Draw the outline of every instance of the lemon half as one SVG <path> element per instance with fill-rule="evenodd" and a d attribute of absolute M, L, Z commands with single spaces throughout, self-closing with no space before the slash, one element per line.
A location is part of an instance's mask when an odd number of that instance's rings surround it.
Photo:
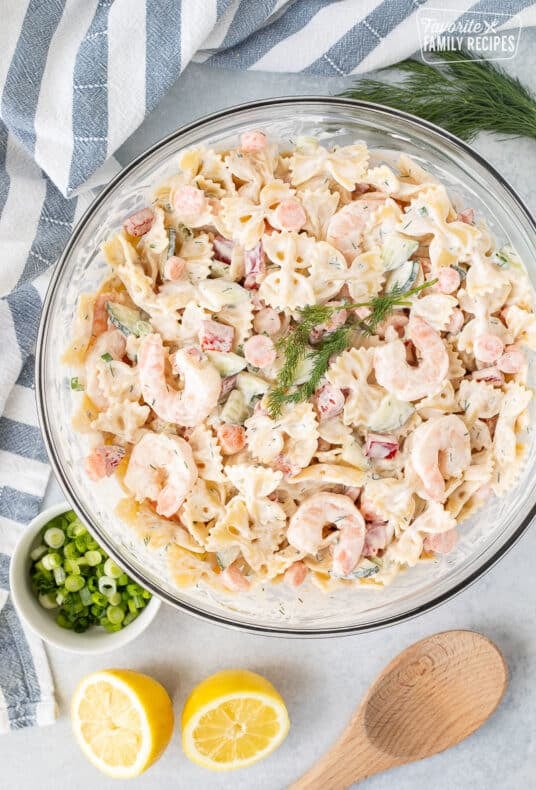
<path fill-rule="evenodd" d="M 76 738 L 83 752 L 93 765 L 107 775 L 116 778 L 129 778 L 137 776 L 146 770 L 163 753 L 172 735 L 174 719 L 172 704 L 168 694 L 160 684 L 149 676 L 129 670 L 104 670 L 89 675 L 82 680 L 75 692 L 71 707 L 72 724 Z"/>
<path fill-rule="evenodd" d="M 248 766 L 262 759 L 274 751 L 284 741 L 289 729 L 289 717 L 283 699 L 270 682 L 258 674 L 244 670 L 226 670 L 211 676 L 202 682 L 192 691 L 185 704 L 182 715 L 182 740 L 184 752 L 189 759 L 202 766 L 217 771 L 231 770 Z"/>

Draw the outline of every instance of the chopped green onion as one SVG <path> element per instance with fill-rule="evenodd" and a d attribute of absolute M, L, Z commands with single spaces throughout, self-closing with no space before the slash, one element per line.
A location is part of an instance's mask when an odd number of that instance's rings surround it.
<path fill-rule="evenodd" d="M 114 625 L 121 623 L 125 617 L 125 610 L 118 606 L 108 606 L 106 613 L 109 621 Z"/>
<path fill-rule="evenodd" d="M 100 564 L 102 559 L 102 556 L 100 552 L 96 550 L 90 550 L 85 553 L 85 558 L 89 566 L 92 567 L 96 566 Z"/>
<path fill-rule="evenodd" d="M 30 554 L 30 558 L 34 561 L 40 560 L 48 551 L 47 546 L 41 544 L 34 549 Z"/>
<path fill-rule="evenodd" d="M 52 609 L 57 608 L 58 604 L 57 604 L 55 595 L 52 593 L 46 593 L 38 595 L 38 600 L 41 606 L 46 609 Z"/>
<path fill-rule="evenodd" d="M 65 534 L 62 529 L 55 527 L 50 527 L 44 534 L 44 542 L 50 547 L 54 549 L 58 549 L 64 544 L 65 540 Z"/>
<path fill-rule="evenodd" d="M 72 377 L 70 381 L 70 386 L 71 390 L 79 391 L 83 391 L 84 388 L 80 382 L 78 377 Z"/>
<path fill-rule="evenodd" d="M 114 579 L 119 579 L 123 574 L 122 569 L 109 557 L 104 564 L 104 571 L 105 575 Z"/>
<path fill-rule="evenodd" d="M 83 577 L 79 575 L 69 575 L 65 580 L 65 588 L 70 592 L 76 592 L 80 590 L 84 587 L 85 583 Z"/>
<path fill-rule="evenodd" d="M 59 567 L 54 569 L 53 573 L 55 582 L 57 586 L 62 586 L 65 581 L 67 576 L 66 572 L 63 567 Z"/>
<path fill-rule="evenodd" d="M 111 632 L 115 632 L 126 626 L 138 616 L 140 610 L 146 606 L 151 594 L 129 578 L 122 570 L 99 546 L 72 510 L 50 520 L 41 531 L 42 543 L 35 547 L 30 554 L 32 563 L 30 572 L 32 588 L 40 603 L 46 609 L 59 609 L 55 618 L 57 625 L 80 634 L 96 624 Z"/>
<path fill-rule="evenodd" d="M 113 594 L 117 591 L 116 581 L 110 577 L 102 576 L 99 580 L 98 586 L 100 592 L 108 597 Z"/>
<path fill-rule="evenodd" d="M 101 359 L 105 361 L 106 362 L 111 362 L 113 359 L 112 355 L 107 352 L 101 355 Z"/>

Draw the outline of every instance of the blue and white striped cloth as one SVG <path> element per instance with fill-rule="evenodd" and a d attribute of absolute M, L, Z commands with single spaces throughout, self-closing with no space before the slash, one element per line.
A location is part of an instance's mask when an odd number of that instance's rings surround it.
<path fill-rule="evenodd" d="M 48 467 L 36 420 L 33 393 L 33 356 L 42 298 L 52 267 L 97 186 L 106 182 L 118 168 L 112 154 L 159 102 L 192 59 L 215 68 L 255 69 L 335 75 L 357 74 L 397 62 L 420 48 L 416 17 L 419 7 L 452 7 L 463 17 L 467 11 L 501 12 L 503 25 L 516 14 L 516 24 L 536 24 L 533 0 L 441 0 L 308 0 L 18 0 L 3 4 L 0 31 L 0 613 L 0 731 L 54 720 L 52 685 L 41 645 L 25 633 L 16 619 L 7 594 L 8 557 L 20 530 L 37 513 L 48 480 Z"/>

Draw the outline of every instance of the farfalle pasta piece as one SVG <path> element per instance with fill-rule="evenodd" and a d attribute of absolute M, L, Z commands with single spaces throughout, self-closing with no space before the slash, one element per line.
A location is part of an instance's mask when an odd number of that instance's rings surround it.
<path fill-rule="evenodd" d="M 343 419 L 345 423 L 357 426 L 366 426 L 370 415 L 377 409 L 385 393 L 381 387 L 369 383 L 368 378 L 372 375 L 374 353 L 373 349 L 354 348 L 342 353 L 329 368 L 326 375 L 327 380 L 332 384 L 342 390 L 349 390 L 343 410 Z"/>
<path fill-rule="evenodd" d="M 201 146 L 196 148 L 187 149 L 180 154 L 178 161 L 179 167 L 185 175 L 190 183 L 194 181 L 198 187 L 199 185 L 197 181 L 200 176 L 205 179 L 217 184 L 228 193 L 234 192 L 235 188 L 234 182 L 232 178 L 232 174 L 227 167 L 221 154 L 212 149 Z"/>
<path fill-rule="evenodd" d="M 510 331 L 513 342 L 519 343 L 532 350 L 536 350 L 536 317 L 533 312 L 513 304 L 504 309 L 504 316 L 508 330 Z"/>
<path fill-rule="evenodd" d="M 413 490 L 408 484 L 406 480 L 398 480 L 394 478 L 383 478 L 378 480 L 371 479 L 367 480 L 363 488 L 362 497 L 362 502 L 366 502 L 366 507 L 379 516 L 379 520 L 387 521 L 397 530 L 404 530 L 409 526 L 415 512 L 415 503 Z"/>
<path fill-rule="evenodd" d="M 149 407 L 133 401 L 127 401 L 123 403 L 114 402 L 103 411 L 99 413 L 95 420 L 92 421 L 91 426 L 94 430 L 101 431 L 112 434 L 124 441 L 134 443 L 140 438 L 140 430 L 147 421 L 150 411 Z"/>
<path fill-rule="evenodd" d="M 254 317 L 253 306 L 251 300 L 239 304 L 233 305 L 227 305 L 217 312 L 217 316 L 218 320 L 234 328 L 234 334 L 233 349 L 239 348 L 252 333 L 253 315 Z"/>
<path fill-rule="evenodd" d="M 464 379 L 460 384 L 457 394 L 457 400 L 459 405 L 459 409 L 464 413 L 465 420 L 468 425 L 472 424 L 476 419 L 488 419 L 498 414 L 505 396 L 501 390 L 486 382 L 468 379 Z"/>
<path fill-rule="evenodd" d="M 306 188 L 298 190 L 297 194 L 306 213 L 307 220 L 303 229 L 318 239 L 325 240 L 330 219 L 336 213 L 340 198 L 338 194 L 333 192 L 326 188 L 313 190 Z"/>
<path fill-rule="evenodd" d="M 440 502 L 428 501 L 424 511 L 420 515 L 416 517 L 411 526 L 412 530 L 430 534 L 437 534 L 445 532 L 451 529 L 456 528 L 457 524 L 456 520 L 452 515 Z"/>
<path fill-rule="evenodd" d="M 494 435 L 493 451 L 496 462 L 496 468 L 498 477 L 496 490 L 498 491 L 501 475 L 506 476 L 511 474 L 509 467 L 515 466 L 519 455 L 516 431 L 516 424 L 527 408 L 532 397 L 532 392 L 518 384 L 511 382 L 505 386 L 505 394 L 500 409 Z"/>
<path fill-rule="evenodd" d="M 423 538 L 419 531 L 411 528 L 403 532 L 388 546 L 383 558 L 387 564 L 394 562 L 400 565 L 405 565 L 412 567 L 416 565 L 420 558 L 423 550 Z"/>
<path fill-rule="evenodd" d="M 429 419 L 442 414 L 451 413 L 457 411 L 459 406 L 454 388 L 451 382 L 447 380 L 436 394 L 423 398 L 414 405 L 420 417 L 425 419 Z"/>
<path fill-rule="evenodd" d="M 179 517 L 181 522 L 199 543 L 205 544 L 208 534 L 209 526 L 222 516 L 225 510 L 225 493 L 222 487 L 213 482 L 198 478 L 184 503 L 179 510 Z"/>
<path fill-rule="evenodd" d="M 287 520 L 284 511 L 279 504 L 267 497 L 279 486 L 283 473 L 262 467 L 237 464 L 231 466 L 227 466 L 225 470 L 228 478 L 243 497 L 250 516 L 254 523 L 263 525 L 279 523 L 278 529 Z"/>
<path fill-rule="evenodd" d="M 258 201 L 238 195 L 222 199 L 219 220 L 223 223 L 222 228 L 227 229 L 233 239 L 240 244 L 247 250 L 252 249 L 260 240 L 265 231 L 265 219 L 268 219 L 273 227 L 278 227 L 278 222 L 276 209 L 281 202 L 290 199 L 293 195 L 295 190 L 291 189 L 289 185 L 281 181 L 274 181 L 261 188 Z"/>
<path fill-rule="evenodd" d="M 290 160 L 291 182 L 294 186 L 302 185 L 316 176 L 328 176 L 347 190 L 353 190 L 356 184 L 363 180 L 367 170 L 369 156 L 366 146 L 361 143 L 329 150 L 318 145 L 311 153 L 302 153 L 297 149 Z"/>
<path fill-rule="evenodd" d="M 292 310 L 315 302 L 315 298 L 312 281 L 305 273 L 309 265 L 309 259 L 316 242 L 305 234 L 299 234 L 292 232 L 273 233 L 263 237 L 264 251 L 275 267 L 269 271 L 261 283 L 259 290 L 259 298 L 272 307 L 278 310 Z"/>
<path fill-rule="evenodd" d="M 223 461 L 220 449 L 217 441 L 211 430 L 202 423 L 193 429 L 188 438 L 189 445 L 190 445 L 200 478 L 211 481 L 222 482 L 226 479 L 222 470 L 223 465 Z"/>
<path fill-rule="evenodd" d="M 359 487 L 366 481 L 366 474 L 362 471 L 353 467 L 340 464 L 319 463 L 310 466 L 303 469 L 290 479 L 290 483 L 315 482 L 321 485 L 341 485 L 351 487 Z"/>
<path fill-rule="evenodd" d="M 145 503 L 139 503 L 133 498 L 128 497 L 120 500 L 115 509 L 116 514 L 129 528 L 136 537 L 147 548 L 152 551 L 166 550 L 174 544 L 193 552 L 205 553 L 204 547 L 197 542 L 182 525 L 176 521 L 167 519 L 156 514 L 152 508 Z"/>
<path fill-rule="evenodd" d="M 447 329 L 453 311 L 457 304 L 457 299 L 452 296 L 445 294 L 426 294 L 413 301 L 411 310 L 412 314 L 419 316 L 427 322 L 434 329 L 439 332 L 444 331 Z"/>
<path fill-rule="evenodd" d="M 144 269 L 154 284 L 158 275 L 161 271 L 165 260 L 169 245 L 169 238 L 168 231 L 165 226 L 165 215 L 163 210 L 158 206 L 153 207 L 154 220 L 150 229 L 140 240 L 138 244 L 138 252 L 141 253 Z"/>
<path fill-rule="evenodd" d="M 261 410 L 253 414 L 245 423 L 248 449 L 252 456 L 263 463 L 272 463 L 277 461 L 292 468 L 296 466 L 300 468 L 306 467 L 310 462 L 317 448 L 318 438 L 317 420 L 312 405 L 307 403 L 292 405 L 286 405 L 283 409 L 282 414 L 275 420 Z"/>

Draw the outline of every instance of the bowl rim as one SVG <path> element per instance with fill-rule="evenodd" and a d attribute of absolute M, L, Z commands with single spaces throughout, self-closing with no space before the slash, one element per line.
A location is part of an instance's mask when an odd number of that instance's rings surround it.
<path fill-rule="evenodd" d="M 148 157 L 175 139 L 208 123 L 254 109 L 313 103 L 366 109 L 386 118 L 395 118 L 425 130 L 457 147 L 483 168 L 514 200 L 535 237 L 536 248 L 536 221 L 524 202 L 507 180 L 481 155 L 467 143 L 439 126 L 406 112 L 375 103 L 337 96 L 307 95 L 277 97 L 241 103 L 203 116 L 179 127 L 144 150 L 109 181 L 88 207 L 76 225 L 54 269 L 43 304 L 37 340 L 35 362 L 35 385 L 38 419 L 48 457 L 57 480 L 67 501 L 84 522 L 97 541 L 105 548 L 111 557 L 127 567 L 128 573 L 154 595 L 176 608 L 199 619 L 225 627 L 259 635 L 294 638 L 314 638 L 348 636 L 374 631 L 405 622 L 434 609 L 461 593 L 492 569 L 513 547 L 526 531 L 536 516 L 536 494 L 532 507 L 505 544 L 499 548 L 478 568 L 448 590 L 404 612 L 371 623 L 330 628 L 325 626 L 299 629 L 283 625 L 259 625 L 249 622 L 240 622 L 212 612 L 202 610 L 187 602 L 178 600 L 166 591 L 144 578 L 119 555 L 106 534 L 99 531 L 90 514 L 77 502 L 55 452 L 45 415 L 43 345 L 53 296 L 60 276 L 80 233 L 91 216 L 108 197 L 109 193 Z"/>
<path fill-rule="evenodd" d="M 9 590 L 14 607 L 21 620 L 28 629 L 46 643 L 58 649 L 71 653 L 93 655 L 102 654 L 121 648 L 138 637 L 150 624 L 156 616 L 161 605 L 160 597 L 154 595 L 145 608 L 131 625 L 136 626 L 129 632 L 130 625 L 120 631 L 112 633 L 105 633 L 98 639 L 87 638 L 88 632 L 76 635 L 80 640 L 66 639 L 67 634 L 72 635 L 71 631 L 64 631 L 57 625 L 57 636 L 46 633 L 40 628 L 39 621 L 44 611 L 31 591 L 27 595 L 21 591 L 28 588 L 28 580 L 24 579 L 22 574 L 26 569 L 32 545 L 43 526 L 53 518 L 72 509 L 68 501 L 64 501 L 45 508 L 32 519 L 19 536 L 10 560 L 9 573 Z M 80 642 L 78 647 L 74 641 Z"/>

